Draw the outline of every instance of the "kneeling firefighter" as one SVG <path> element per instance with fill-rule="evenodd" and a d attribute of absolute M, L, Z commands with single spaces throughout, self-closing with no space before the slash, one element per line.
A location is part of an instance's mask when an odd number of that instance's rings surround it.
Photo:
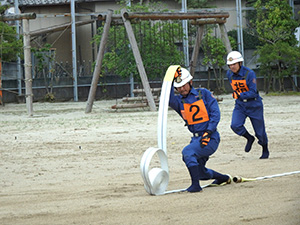
<path fill-rule="evenodd" d="M 179 67 L 174 77 L 173 86 L 170 95 L 169 106 L 175 110 L 182 118 L 187 126 L 188 130 L 192 133 L 191 141 L 182 151 L 182 158 L 189 172 L 191 179 L 191 186 L 186 189 L 189 192 L 198 192 L 202 190 L 199 180 L 205 180 L 214 179 L 212 184 L 219 185 L 231 182 L 231 176 L 219 173 L 211 169 L 206 168 L 206 163 L 211 155 L 215 153 L 220 143 L 220 136 L 217 130 L 217 126 L 220 120 L 220 112 L 217 100 L 214 97 L 210 91 L 204 88 L 195 89 L 192 85 L 193 81 L 192 80 L 193 78 L 187 69 Z M 179 95 L 175 95 L 174 88 L 179 92 Z"/>

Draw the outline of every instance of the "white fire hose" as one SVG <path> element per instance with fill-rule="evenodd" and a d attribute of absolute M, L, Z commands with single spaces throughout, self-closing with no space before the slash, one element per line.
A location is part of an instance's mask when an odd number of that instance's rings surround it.
<path fill-rule="evenodd" d="M 169 103 L 170 92 L 175 73 L 179 66 L 180 65 L 171 65 L 166 72 L 163 83 L 161 93 L 159 105 L 158 123 L 157 130 L 158 148 L 151 147 L 146 150 L 142 157 L 140 165 L 141 174 L 143 178 L 145 190 L 151 195 L 162 195 L 171 193 L 180 192 L 186 191 L 186 189 L 182 189 L 166 191 L 168 186 L 169 178 L 169 174 L 167 152 L 166 136 L 167 122 L 167 118 Z M 151 168 L 150 165 L 152 158 L 157 152 L 160 162 L 162 168 L 156 168 L 158 167 Z M 202 188 L 209 186 L 210 185 L 203 185 Z"/>
<path fill-rule="evenodd" d="M 266 179 L 278 177 L 289 175 L 300 173 L 300 171 L 292 171 L 294 172 L 290 172 L 278 174 L 265 176 L 261 177 L 251 178 L 246 178 L 238 176 L 233 177 L 233 181 L 236 183 L 246 182 L 253 181 L 261 180 Z"/>
<path fill-rule="evenodd" d="M 176 192 L 185 191 L 185 189 L 170 191 L 166 192 L 169 180 L 168 160 L 167 156 L 166 137 L 167 120 L 168 108 L 171 87 L 175 73 L 179 65 L 171 65 L 166 72 L 163 83 L 161 93 L 159 105 L 158 124 L 157 130 L 158 146 L 157 148 L 151 147 L 146 150 L 142 157 L 140 165 L 141 172 L 144 182 L 144 186 L 147 192 L 152 195 L 163 195 L 163 194 Z M 158 167 L 151 168 L 150 165 L 152 158 L 157 152 L 160 162 L 162 168 L 156 168 Z"/>

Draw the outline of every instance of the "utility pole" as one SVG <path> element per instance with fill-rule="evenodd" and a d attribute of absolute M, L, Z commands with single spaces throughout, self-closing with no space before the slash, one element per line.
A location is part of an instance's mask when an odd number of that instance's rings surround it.
<path fill-rule="evenodd" d="M 292 18 L 294 19 L 295 8 L 294 7 L 294 0 L 289 0 L 289 4 L 292 8 Z"/>
<path fill-rule="evenodd" d="M 23 95 L 22 94 L 22 79 L 21 64 L 21 60 L 19 55 L 17 58 L 17 69 L 18 91 L 19 96 Z M 17 39 L 20 39 L 20 22 L 21 21 L 17 20 L 15 22 L 17 37 Z M 14 8 L 15 14 L 19 14 L 20 12 L 19 8 L 18 1 L 14 1 Z"/>
<path fill-rule="evenodd" d="M 238 44 L 238 48 L 239 52 L 243 55 L 245 61 L 244 50 L 243 42 L 243 38 L 242 19 L 242 9 L 241 0 L 236 0 L 236 5 L 237 21 L 237 30 Z M 245 62 L 244 60 L 244 64 L 245 66 Z"/>
<path fill-rule="evenodd" d="M 185 66 L 188 67 L 189 67 L 189 54 L 188 37 L 188 24 L 187 20 L 183 20 L 182 22 L 184 38 L 183 41 L 183 49 L 185 60 Z M 187 11 L 187 0 L 182 0 L 182 12 L 186 13 Z"/>
<path fill-rule="evenodd" d="M 75 11 L 75 0 L 71 0 L 71 19 L 72 23 L 71 27 L 72 33 L 72 61 L 73 75 L 73 79 L 74 97 L 74 101 L 77 102 L 78 100 L 78 94 L 77 77 L 77 66 L 76 49 L 76 36 Z"/>

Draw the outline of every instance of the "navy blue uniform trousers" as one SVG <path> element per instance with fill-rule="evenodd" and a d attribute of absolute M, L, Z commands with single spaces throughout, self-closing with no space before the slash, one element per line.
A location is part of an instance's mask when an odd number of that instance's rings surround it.
<path fill-rule="evenodd" d="M 250 120 L 254 130 L 255 134 L 259 141 L 257 142 L 261 145 L 264 145 L 268 143 L 268 140 L 267 135 L 265 129 L 263 106 L 263 104 L 261 98 L 259 97 L 258 99 L 247 102 L 244 102 L 238 99 L 235 103 L 235 107 L 233 111 L 232 117 L 231 128 L 235 133 L 239 135 L 243 135 L 246 133 L 246 129 L 244 125 L 246 119 L 248 116 Z"/>
<path fill-rule="evenodd" d="M 212 155 L 217 149 L 219 145 L 220 141 L 220 137 L 219 133 L 216 131 L 212 133 L 211 138 L 208 144 L 208 145 L 203 148 L 202 148 L 200 144 L 200 140 L 202 135 L 199 137 L 192 137 L 190 144 L 185 147 L 182 151 L 182 154 L 183 160 L 188 168 L 194 166 L 198 166 L 200 175 L 200 180 L 208 180 L 213 178 L 213 170 L 209 169 L 205 167 L 206 163 L 208 160 L 210 155 Z"/>

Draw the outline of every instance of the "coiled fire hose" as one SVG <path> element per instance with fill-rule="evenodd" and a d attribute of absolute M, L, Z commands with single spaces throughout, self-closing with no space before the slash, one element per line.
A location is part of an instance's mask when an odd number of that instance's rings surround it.
<path fill-rule="evenodd" d="M 168 185 L 169 179 L 169 174 L 167 153 L 166 134 L 167 122 L 168 106 L 171 87 L 176 70 L 181 66 L 177 65 L 171 65 L 167 70 L 163 82 L 160 99 L 159 105 L 158 122 L 157 130 L 158 148 L 151 147 L 146 150 L 142 157 L 140 165 L 141 174 L 144 181 L 144 185 L 145 189 L 149 194 L 154 195 L 160 195 L 168 193 L 166 190 Z M 151 168 L 150 165 L 152 158 L 156 153 L 159 158 L 161 167 L 159 168 L 157 167 Z M 177 190 L 171 192 L 184 191 L 183 190 Z"/>

